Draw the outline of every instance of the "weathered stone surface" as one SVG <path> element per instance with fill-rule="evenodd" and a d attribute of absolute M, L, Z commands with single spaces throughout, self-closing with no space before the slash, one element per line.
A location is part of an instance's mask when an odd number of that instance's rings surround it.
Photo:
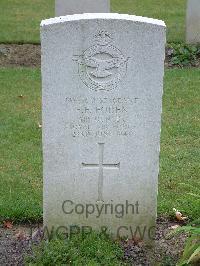
<path fill-rule="evenodd" d="M 187 7 L 187 17 L 186 22 L 187 20 L 186 27 L 186 39 L 187 43 L 191 44 L 195 44 L 200 43 L 200 0 L 188 0 Z"/>
<path fill-rule="evenodd" d="M 43 111 L 43 142 L 44 164 L 44 224 L 50 227 L 66 226 L 69 234 L 70 225 L 89 226 L 96 230 L 104 226 L 115 236 L 126 236 L 133 237 L 138 225 L 145 239 L 149 241 L 155 222 L 157 205 L 157 183 L 159 168 L 159 156 L 162 100 L 165 46 L 165 25 L 162 21 L 128 15 L 110 14 L 83 14 L 50 19 L 41 22 L 42 64 Z"/>
<path fill-rule="evenodd" d="M 109 13 L 110 11 L 110 0 L 56 0 L 55 3 L 55 16 L 61 16 L 77 14 L 86 13 Z"/>

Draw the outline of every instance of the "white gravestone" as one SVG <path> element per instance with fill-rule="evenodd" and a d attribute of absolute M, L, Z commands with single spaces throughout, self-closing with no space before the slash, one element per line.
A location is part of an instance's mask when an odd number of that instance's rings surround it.
<path fill-rule="evenodd" d="M 62 16 L 75 14 L 88 13 L 109 13 L 110 11 L 110 0 L 56 0 L 55 3 L 55 16 Z"/>
<path fill-rule="evenodd" d="M 194 44 L 200 43 L 200 0 L 188 0 L 187 6 L 187 10 L 186 29 L 186 39 L 187 43 Z"/>
<path fill-rule="evenodd" d="M 99 230 L 107 228 L 107 232 L 111 232 L 115 238 L 123 236 L 132 238 L 136 231 L 141 231 L 146 241 L 150 240 L 150 236 L 154 229 L 157 209 L 157 199 L 161 119 L 164 65 L 165 43 L 165 25 L 162 21 L 135 16 L 114 14 L 83 14 L 50 19 L 42 21 L 41 26 L 42 60 L 43 116 L 44 187 L 44 224 L 53 230 L 62 226 L 70 233 L 71 226 L 75 225 L 82 230 L 86 227 Z"/>

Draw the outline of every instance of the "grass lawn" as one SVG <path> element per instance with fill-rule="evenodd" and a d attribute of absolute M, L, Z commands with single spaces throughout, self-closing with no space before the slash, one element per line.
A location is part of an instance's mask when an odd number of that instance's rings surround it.
<path fill-rule="evenodd" d="M 0 69 L 0 86 L 1 90 L 0 99 L 1 104 L 0 111 L 0 149 L 1 153 L 0 160 L 0 215 L 2 219 L 23 220 L 34 220 L 42 217 L 42 167 L 41 144 L 41 128 L 38 127 L 38 123 L 41 119 L 41 114 L 40 69 Z M 192 219 L 198 218 L 200 209 L 200 166 L 199 162 L 200 154 L 200 141 L 199 137 L 200 127 L 200 116 L 199 112 L 200 100 L 200 69 L 186 70 L 166 70 L 165 83 L 164 103 L 161 148 L 161 156 L 158 207 L 159 214 L 170 214 L 174 206 Z"/>
<path fill-rule="evenodd" d="M 164 20 L 167 26 L 167 42 L 185 42 L 185 27 L 186 5 L 186 0 L 111 0 L 112 4 L 112 12 L 123 13 L 134 14 L 134 15 L 150 17 L 158 19 Z"/>
<path fill-rule="evenodd" d="M 128 266 L 128 264 L 122 262 L 123 255 L 123 251 L 117 242 L 113 241 L 104 235 L 95 233 L 94 232 L 84 236 L 84 237 L 79 234 L 75 235 L 69 239 L 65 240 L 61 240 L 57 239 L 46 242 L 44 241 L 36 248 L 34 254 L 35 254 L 34 258 L 30 256 L 27 261 L 27 265 L 81 265 L 96 266 L 100 265 L 113 266 L 124 266 Z"/>
<path fill-rule="evenodd" d="M 14 69 L 10 70 L 6 69 L 0 69 L 0 86 L 1 90 L 0 99 L 1 104 L 0 109 L 0 149 L 1 153 L 0 160 L 0 216 L 20 220 L 37 219 L 42 217 L 42 176 L 41 153 L 41 129 L 37 127 L 40 120 L 40 108 L 41 104 L 40 99 L 40 71 L 31 69 Z M 21 94 L 23 98 L 19 97 Z"/>
<path fill-rule="evenodd" d="M 15 43 L 39 43 L 39 26 L 42 19 L 48 18 L 54 16 L 54 6 L 55 0 L 0 0 L 0 18 L 1 16 L 0 25 L 1 30 L 0 33 L 0 43 L 4 42 Z M 185 38 L 185 22 L 186 0 L 115 0 L 111 0 L 111 6 L 112 12 L 125 13 L 156 18 L 164 20 L 167 24 L 168 32 L 167 36 L 168 42 L 184 42 Z"/>
<path fill-rule="evenodd" d="M 1 27 L 0 36 L 0 42 L 7 43 L 39 43 L 39 38 L 40 23 L 42 19 L 53 17 L 54 13 L 54 6 L 55 0 L 0 0 L 0 29 Z"/>
<path fill-rule="evenodd" d="M 177 70 L 166 70 L 164 90 L 163 109 L 163 121 L 162 126 L 160 170 L 158 208 L 159 213 L 169 213 L 172 209 L 174 207 L 187 215 L 192 219 L 199 218 L 200 208 L 200 165 L 199 161 L 200 157 L 200 101 L 200 69 L 183 69 Z"/>

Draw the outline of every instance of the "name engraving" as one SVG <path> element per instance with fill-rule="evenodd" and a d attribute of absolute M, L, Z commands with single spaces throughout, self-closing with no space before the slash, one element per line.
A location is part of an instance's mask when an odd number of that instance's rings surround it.
<path fill-rule="evenodd" d="M 121 97 L 115 98 L 117 97 L 80 97 L 77 96 L 73 97 L 66 97 L 67 110 L 74 115 L 70 119 L 67 124 L 68 129 L 70 133 L 74 138 L 81 137 L 101 137 L 118 136 L 122 136 L 126 137 L 134 134 L 134 127 L 130 120 L 130 113 L 133 113 L 137 104 L 139 100 L 138 98 Z"/>

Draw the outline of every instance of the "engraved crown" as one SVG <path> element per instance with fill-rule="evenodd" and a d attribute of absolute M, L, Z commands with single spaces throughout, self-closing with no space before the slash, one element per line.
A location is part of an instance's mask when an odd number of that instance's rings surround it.
<path fill-rule="evenodd" d="M 110 35 L 107 31 L 102 31 L 104 30 L 100 31 L 95 35 L 96 42 L 98 43 L 98 44 L 103 46 L 109 44 L 112 40 L 111 36 Z"/>

